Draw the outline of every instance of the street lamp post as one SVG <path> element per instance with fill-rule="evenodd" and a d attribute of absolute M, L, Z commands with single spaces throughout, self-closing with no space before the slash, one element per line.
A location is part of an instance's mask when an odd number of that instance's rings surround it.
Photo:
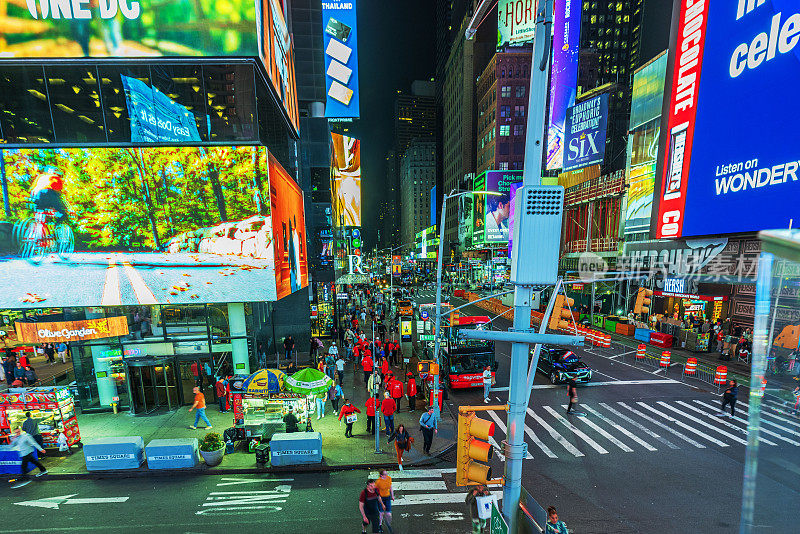
<path fill-rule="evenodd" d="M 437 258 L 437 277 L 434 340 L 434 361 L 438 368 L 439 362 L 440 340 L 441 308 L 441 295 L 443 260 L 443 252 L 446 204 L 449 199 L 467 195 L 479 194 L 500 196 L 499 192 L 475 191 L 461 191 L 453 190 L 449 194 L 444 196 L 442 202 L 439 233 L 439 244 Z M 434 373 L 433 397 L 434 413 L 437 418 L 440 416 L 440 411 L 438 399 L 439 391 L 439 373 Z"/>

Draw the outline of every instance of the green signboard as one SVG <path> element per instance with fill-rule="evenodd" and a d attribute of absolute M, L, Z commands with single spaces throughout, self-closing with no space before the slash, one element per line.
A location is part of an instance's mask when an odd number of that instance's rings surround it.
<path fill-rule="evenodd" d="M 502 516 L 499 510 L 495 501 L 492 506 L 492 510 L 490 522 L 490 530 L 491 534 L 507 534 L 509 530 L 506 522 Z"/>
<path fill-rule="evenodd" d="M 419 336 L 421 341 L 434 341 L 434 335 L 430 334 L 423 334 Z"/>

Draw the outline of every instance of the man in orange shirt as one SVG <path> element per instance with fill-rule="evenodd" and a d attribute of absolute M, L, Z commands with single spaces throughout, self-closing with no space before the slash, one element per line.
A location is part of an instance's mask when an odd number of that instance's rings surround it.
<path fill-rule="evenodd" d="M 189 409 L 190 413 L 193 409 L 197 409 L 194 425 L 189 428 L 193 429 L 197 429 L 197 425 L 200 419 L 202 418 L 206 425 L 206 429 L 211 429 L 212 427 L 211 423 L 205 414 L 206 404 L 204 394 L 201 392 L 199 387 L 193 387 L 194 401 L 193 406 Z"/>

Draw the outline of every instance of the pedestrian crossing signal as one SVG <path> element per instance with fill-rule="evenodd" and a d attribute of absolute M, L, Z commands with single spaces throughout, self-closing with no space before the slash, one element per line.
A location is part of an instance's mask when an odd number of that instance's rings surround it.
<path fill-rule="evenodd" d="M 463 486 L 473 484 L 488 484 L 491 480 L 491 466 L 477 462 L 487 462 L 492 458 L 493 446 L 487 441 L 494 435 L 495 423 L 475 416 L 474 407 L 462 406 L 459 410 L 456 473 L 456 485 Z"/>
<path fill-rule="evenodd" d="M 573 320 L 571 308 L 574 304 L 574 299 L 565 297 L 564 295 L 557 295 L 552 315 L 549 322 L 548 327 L 552 329 L 565 329 L 569 328 Z"/>
<path fill-rule="evenodd" d="M 650 310 L 651 296 L 653 295 L 653 291 L 642 287 L 638 289 L 634 310 L 634 314 L 649 314 Z"/>

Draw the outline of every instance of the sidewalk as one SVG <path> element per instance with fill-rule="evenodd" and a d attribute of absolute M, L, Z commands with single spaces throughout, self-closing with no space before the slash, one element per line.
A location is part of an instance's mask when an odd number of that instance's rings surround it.
<path fill-rule="evenodd" d="M 204 474 L 259 473 L 277 471 L 321 471 L 384 467 L 397 468 L 394 443 L 388 443 L 385 432 L 381 433 L 379 444 L 382 453 L 375 453 L 375 436 L 366 432 L 366 410 L 364 404 L 368 396 L 360 368 L 355 373 L 352 361 L 346 366 L 343 389 L 346 397 L 361 410 L 353 429 L 354 437 L 350 439 L 344 438 L 345 424 L 339 421 L 330 404 L 326 402 L 326 416 L 319 420 L 312 416 L 313 430 L 322 433 L 323 463 L 283 468 L 257 468 L 254 453 L 247 452 L 239 446 L 233 454 L 227 455 L 219 466 L 210 468 L 201 462 L 197 468 L 180 470 L 179 473 Z M 132 416 L 127 413 L 113 414 L 109 413 L 77 415 L 83 443 L 90 443 L 92 439 L 104 437 L 141 436 L 147 445 L 152 439 L 197 437 L 200 441 L 207 433 L 200 426 L 196 431 L 189 428 L 194 422 L 195 412 L 189 412 L 189 407 L 185 406 L 173 412 L 146 416 Z M 416 442 L 404 456 L 404 465 L 425 465 L 450 448 L 456 438 L 456 425 L 447 406 L 443 410 L 438 433 L 434 439 L 430 457 L 422 453 L 422 438 L 418 423 L 423 407 L 422 399 L 418 399 L 417 410 L 409 414 L 407 400 L 403 398 L 401 412 L 395 415 L 395 426 L 402 422 Z M 72 454 L 61 456 L 51 453 L 44 457 L 45 465 L 54 478 L 103 478 L 149 476 L 171 476 L 175 470 L 150 470 L 145 466 L 135 470 L 88 472 L 85 467 L 84 454 L 73 446 Z M 212 423 L 214 432 L 221 433 L 233 424 L 233 412 L 219 413 L 215 404 L 209 403 L 206 413 Z M 400 370 L 394 369 L 396 376 Z"/>

